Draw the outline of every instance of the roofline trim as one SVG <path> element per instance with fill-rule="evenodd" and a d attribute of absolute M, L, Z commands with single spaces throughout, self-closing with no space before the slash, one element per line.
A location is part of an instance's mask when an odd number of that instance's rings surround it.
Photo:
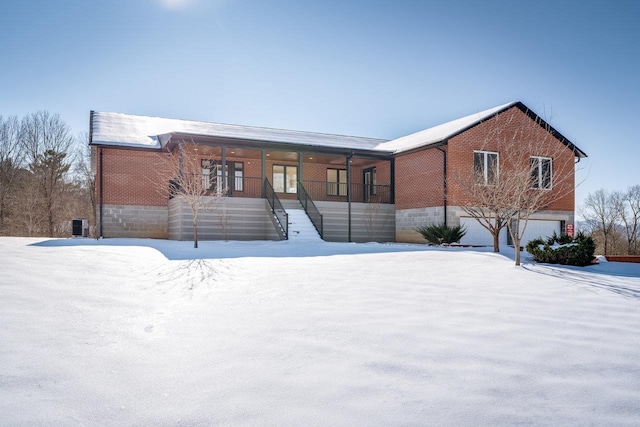
<path fill-rule="evenodd" d="M 481 119 L 479 119 L 467 126 L 456 131 L 437 141 L 427 144 L 410 148 L 405 150 L 396 150 L 395 155 L 411 153 L 435 146 L 446 145 L 449 140 L 479 125 L 512 108 L 516 107 L 541 126 L 546 131 L 550 133 L 555 138 L 568 147 L 574 154 L 579 159 L 588 157 L 588 155 L 538 115 L 520 101 L 516 101 L 506 105 L 502 108 Z"/>

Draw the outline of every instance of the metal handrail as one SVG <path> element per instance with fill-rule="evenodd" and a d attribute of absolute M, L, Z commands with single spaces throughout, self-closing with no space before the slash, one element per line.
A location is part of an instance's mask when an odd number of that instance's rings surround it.
<path fill-rule="evenodd" d="M 298 199 L 301 203 L 307 215 L 318 232 L 321 238 L 323 238 L 323 215 L 319 211 L 315 204 L 304 187 L 302 183 L 298 182 L 298 192 L 297 190 Z"/>
<path fill-rule="evenodd" d="M 284 235 L 284 239 L 287 240 L 288 238 L 288 215 L 285 210 L 281 202 L 273 188 L 270 182 L 265 178 L 264 183 L 264 193 L 267 200 L 270 206 L 276 220 L 280 226 Z"/>
<path fill-rule="evenodd" d="M 347 197 L 347 184 L 334 182 L 304 180 L 303 184 L 306 190 L 314 201 L 346 201 Z M 350 191 L 351 197 L 351 201 L 355 202 L 376 203 L 388 204 L 392 202 L 390 185 L 378 185 L 359 183 L 351 183 Z"/>

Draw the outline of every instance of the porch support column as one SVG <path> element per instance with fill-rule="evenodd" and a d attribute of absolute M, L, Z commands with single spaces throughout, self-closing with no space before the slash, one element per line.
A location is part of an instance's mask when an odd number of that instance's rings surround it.
<path fill-rule="evenodd" d="M 353 152 L 346 157 L 347 186 L 347 192 L 348 214 L 348 242 L 352 242 L 352 219 L 351 198 L 351 168 L 350 163 L 353 156 Z"/>
<path fill-rule="evenodd" d="M 221 150 L 221 161 L 222 179 L 224 187 L 222 188 L 226 191 L 228 191 L 228 181 L 227 172 L 228 174 L 226 163 L 226 147 L 222 145 Z"/>
<path fill-rule="evenodd" d="M 302 178 L 303 176 L 303 154 L 302 152 L 298 152 L 298 172 L 297 177 L 298 183 L 302 184 L 303 180 Z"/>
<path fill-rule="evenodd" d="M 266 198 L 265 191 L 266 169 L 266 150 L 262 148 L 261 153 L 261 193 L 263 198 Z"/>
<path fill-rule="evenodd" d="M 183 179 L 184 173 L 184 147 L 181 143 L 179 146 L 179 177 Z"/>

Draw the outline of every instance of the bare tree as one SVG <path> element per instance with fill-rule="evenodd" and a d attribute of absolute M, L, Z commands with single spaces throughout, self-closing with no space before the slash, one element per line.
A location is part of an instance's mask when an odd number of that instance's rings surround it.
<path fill-rule="evenodd" d="M 226 174 L 216 161 L 208 158 L 205 166 L 198 156 L 195 144 L 182 142 L 173 150 L 166 153 L 166 157 L 162 163 L 157 166 L 157 176 L 153 183 L 158 192 L 169 199 L 174 198 L 186 203 L 189 207 L 192 214 L 193 236 L 194 248 L 198 248 L 198 216 L 201 210 L 213 209 L 227 193 Z M 170 182 L 165 181 L 169 178 Z"/>
<path fill-rule="evenodd" d="M 627 246 L 626 251 L 628 255 L 633 255 L 638 253 L 638 236 L 640 232 L 640 185 L 635 185 L 627 189 L 626 193 L 618 193 L 614 199 L 616 208 L 618 211 L 618 215 L 622 223 L 626 239 Z"/>
<path fill-rule="evenodd" d="M 52 114 L 47 111 L 39 111 L 23 117 L 21 124 L 21 143 L 30 170 L 36 179 L 37 185 L 39 189 L 38 194 L 41 199 L 48 225 L 48 235 L 53 237 L 56 233 L 58 226 L 55 222 L 63 220 L 60 210 L 62 206 L 61 201 L 66 182 L 66 176 L 72 162 L 71 149 L 74 141 L 65 122 L 56 114 Z"/>
<path fill-rule="evenodd" d="M 531 118 L 515 107 L 495 116 L 481 125 L 483 129 L 481 144 L 474 153 L 474 166 L 472 170 L 460 172 L 453 178 L 462 197 L 461 209 L 475 219 L 493 235 L 494 251 L 499 252 L 499 235 L 502 228 L 507 227 L 516 249 L 515 264 L 520 265 L 520 244 L 531 216 L 535 213 L 549 208 L 554 202 L 573 195 L 575 170 L 574 153 L 554 136 L 552 129 L 544 120 Z"/>
<path fill-rule="evenodd" d="M 604 255 L 610 254 L 611 239 L 616 230 L 616 224 L 620 217 L 620 210 L 618 206 L 618 196 L 604 189 L 600 189 L 592 193 L 590 193 L 585 200 L 581 210 L 581 214 L 592 230 L 596 230 L 601 234 L 603 239 Z"/>
<path fill-rule="evenodd" d="M 85 200 L 90 209 L 89 216 L 89 220 L 91 228 L 95 228 L 95 221 L 97 212 L 96 185 L 95 149 L 88 145 L 89 139 L 89 133 L 85 132 L 78 135 L 79 147 L 79 152 L 76 158 L 75 169 L 74 167 L 76 182 L 82 190 L 80 197 Z M 91 233 L 96 234 L 95 231 Z"/>
<path fill-rule="evenodd" d="M 61 203 L 66 186 L 64 181 L 65 175 L 70 170 L 71 164 L 66 160 L 67 154 L 63 152 L 58 152 L 54 150 L 46 150 L 45 152 L 37 156 L 29 166 L 29 169 L 35 178 L 44 209 L 48 227 L 48 234 L 51 238 L 56 235 L 56 230 L 58 226 L 60 210 L 63 207 Z"/>
<path fill-rule="evenodd" d="M 35 236 L 41 236 L 45 234 L 46 224 L 43 206 L 39 191 L 38 184 L 34 176 L 28 170 L 22 170 L 18 181 L 17 188 L 20 196 L 14 200 L 15 207 L 21 214 L 11 216 L 11 223 L 14 229 L 12 234 L 18 235 Z"/>
<path fill-rule="evenodd" d="M 15 196 L 17 183 L 23 160 L 23 152 L 20 146 L 20 122 L 16 116 L 11 116 L 4 118 L 0 115 L 0 233 L 3 232 L 6 226 L 6 219 L 9 214 L 8 209 L 9 200 Z"/>
<path fill-rule="evenodd" d="M 66 123 L 62 120 L 58 114 L 52 114 L 46 110 L 42 110 L 28 115 L 23 118 L 21 124 L 21 143 L 27 157 L 26 159 L 29 164 L 46 151 L 51 150 L 69 154 L 74 143 L 74 139 Z"/>

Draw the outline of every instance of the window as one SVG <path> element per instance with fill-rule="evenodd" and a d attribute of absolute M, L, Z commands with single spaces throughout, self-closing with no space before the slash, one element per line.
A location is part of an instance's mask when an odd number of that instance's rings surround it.
<path fill-rule="evenodd" d="M 203 181 L 203 188 L 207 190 L 216 192 L 219 195 L 225 192 L 226 184 L 226 179 L 223 181 L 222 165 L 214 160 L 204 159 L 201 162 Z"/>
<path fill-rule="evenodd" d="M 203 181 L 203 189 L 209 190 L 213 187 L 214 175 L 213 169 L 214 170 L 217 164 L 212 160 L 203 159 L 201 162 Z"/>
<path fill-rule="evenodd" d="M 530 158 L 531 176 L 532 188 L 537 189 L 552 189 L 552 158 L 539 157 L 535 156 Z"/>
<path fill-rule="evenodd" d="M 364 197 L 364 201 L 366 202 L 370 201 L 371 196 L 376 196 L 376 167 L 371 167 L 363 170 Z"/>
<path fill-rule="evenodd" d="M 201 162 L 203 182 L 203 188 L 208 190 L 217 192 L 219 194 L 225 191 L 223 190 L 228 187 L 228 176 L 226 177 L 223 184 L 222 175 L 222 164 L 216 161 L 209 159 L 203 159 Z M 227 162 L 226 175 L 233 174 L 233 188 L 229 188 L 230 191 L 243 191 L 243 162 Z"/>
<path fill-rule="evenodd" d="M 474 170 L 476 179 L 476 183 L 483 185 L 496 185 L 498 181 L 499 168 L 498 165 L 498 153 L 483 151 L 474 151 Z"/>
<path fill-rule="evenodd" d="M 243 163 L 241 162 L 233 162 L 234 185 L 234 191 L 242 192 L 243 190 Z"/>
<path fill-rule="evenodd" d="M 284 193 L 297 193 L 297 166 L 277 165 L 273 165 L 273 187 L 275 192 Z"/>
<path fill-rule="evenodd" d="M 347 196 L 347 173 L 346 169 L 327 169 L 327 195 L 332 196 Z"/>

